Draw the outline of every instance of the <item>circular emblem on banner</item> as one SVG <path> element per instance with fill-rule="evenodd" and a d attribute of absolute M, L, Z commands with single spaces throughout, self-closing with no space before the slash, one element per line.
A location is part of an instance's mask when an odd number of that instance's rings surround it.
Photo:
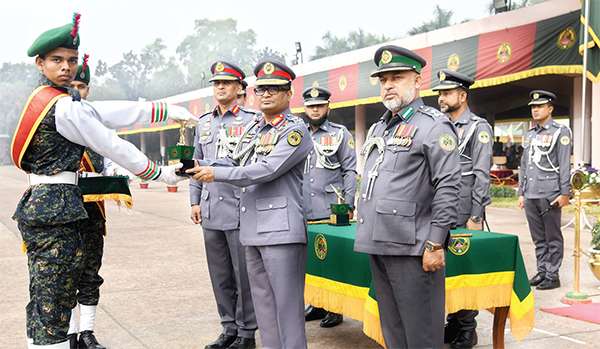
<path fill-rule="evenodd" d="M 274 66 L 271 62 L 267 62 L 264 66 L 263 71 L 266 73 L 264 74 L 270 75 L 275 71 L 275 67 Z"/>
<path fill-rule="evenodd" d="M 254 96 L 255 95 L 251 94 L 249 96 L 248 102 L 249 100 L 249 105 L 252 106 L 253 106 L 254 102 Z"/>
<path fill-rule="evenodd" d="M 469 238 L 463 238 L 454 238 L 452 243 L 449 247 L 450 252 L 456 255 L 464 255 L 468 250 L 470 246 L 470 242 Z"/>
<path fill-rule="evenodd" d="M 487 131 L 481 131 L 478 136 L 479 141 L 482 143 L 489 143 L 490 139 L 490 137 Z"/>
<path fill-rule="evenodd" d="M 196 115 L 198 114 L 198 106 L 196 105 L 194 105 L 193 110 L 193 114 Z"/>
<path fill-rule="evenodd" d="M 563 50 L 566 50 L 572 47 L 576 39 L 576 34 L 573 28 L 572 27 L 568 27 L 564 29 L 563 29 L 559 35 L 558 37 L 557 44 L 558 47 Z"/>
<path fill-rule="evenodd" d="M 171 151 L 171 157 L 173 158 L 177 158 L 178 154 L 177 148 L 173 148 Z"/>
<path fill-rule="evenodd" d="M 349 139 L 348 142 L 348 146 L 352 149 L 356 148 L 355 147 L 355 144 L 354 139 Z"/>
<path fill-rule="evenodd" d="M 451 151 L 455 149 L 456 143 L 454 139 L 451 135 L 447 134 L 445 134 L 440 137 L 439 142 L 440 145 L 442 149 L 449 151 Z"/>
<path fill-rule="evenodd" d="M 211 111 L 210 110 L 210 105 L 207 103 L 205 106 L 205 112 Z"/>
<path fill-rule="evenodd" d="M 381 59 L 381 63 L 386 64 L 390 63 L 393 57 L 392 53 L 390 51 L 386 50 L 382 52 Z"/>
<path fill-rule="evenodd" d="M 222 72 L 225 68 L 223 64 L 221 63 L 223 62 L 218 62 L 215 68 L 215 71 L 218 72 Z"/>
<path fill-rule="evenodd" d="M 315 80 L 312 84 L 313 87 L 318 87 L 319 86 L 319 82 Z"/>
<path fill-rule="evenodd" d="M 497 58 L 500 63 L 504 63 L 508 61 L 510 59 L 512 51 L 510 44 L 506 43 L 504 43 L 499 46 L 497 53 Z"/>
<path fill-rule="evenodd" d="M 445 81 L 446 77 L 446 74 L 442 71 L 440 71 L 439 76 L 440 83 L 442 81 Z"/>
<path fill-rule="evenodd" d="M 536 92 L 532 95 L 533 99 L 538 99 L 539 97 L 539 93 Z"/>
<path fill-rule="evenodd" d="M 315 238 L 315 252 L 317 256 L 320 260 L 324 260 L 327 254 L 327 243 L 326 239 L 323 234 L 318 234 Z"/>
<path fill-rule="evenodd" d="M 570 140 L 568 136 L 564 135 L 560 140 L 561 144 L 566 145 L 568 145 L 570 142 Z"/>
<path fill-rule="evenodd" d="M 288 135 L 287 140 L 290 145 L 295 147 L 296 146 L 300 144 L 302 137 L 302 136 L 299 131 L 293 131 Z"/>
<path fill-rule="evenodd" d="M 584 187 L 585 183 L 585 176 L 582 172 L 578 171 L 574 173 L 573 173 L 571 177 L 571 184 L 573 189 L 578 190 L 582 189 Z"/>
<path fill-rule="evenodd" d="M 347 85 L 347 80 L 345 76 L 341 76 L 339 80 L 338 84 L 340 91 L 344 91 Z"/>
<path fill-rule="evenodd" d="M 379 80 L 380 79 L 376 76 L 374 77 L 370 77 L 370 82 L 372 86 L 375 86 Z M 372 73 L 376 72 L 376 69 L 373 69 L 370 74 L 374 74 Z"/>
<path fill-rule="evenodd" d="M 191 156 L 190 149 L 188 149 L 186 148 L 183 153 L 183 157 L 185 158 L 189 158 Z"/>
<path fill-rule="evenodd" d="M 453 54 L 449 56 L 447 63 L 447 68 L 456 72 L 460 65 L 460 59 L 458 55 L 457 54 Z"/>
<path fill-rule="evenodd" d="M 310 96 L 314 98 L 318 97 L 319 95 L 319 91 L 315 88 L 313 88 L 310 93 Z"/>

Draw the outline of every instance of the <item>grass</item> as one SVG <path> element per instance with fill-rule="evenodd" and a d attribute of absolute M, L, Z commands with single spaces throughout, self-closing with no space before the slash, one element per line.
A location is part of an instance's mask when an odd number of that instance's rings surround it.
<path fill-rule="evenodd" d="M 517 204 L 518 200 L 518 197 L 511 198 L 492 198 L 492 202 L 488 207 L 504 208 L 513 209 L 519 209 Z M 596 215 L 600 215 L 600 205 L 596 204 L 592 205 L 587 205 L 586 207 L 588 212 L 590 212 Z M 574 206 L 575 205 L 571 204 L 563 208 L 562 212 L 569 214 L 574 214 Z"/>

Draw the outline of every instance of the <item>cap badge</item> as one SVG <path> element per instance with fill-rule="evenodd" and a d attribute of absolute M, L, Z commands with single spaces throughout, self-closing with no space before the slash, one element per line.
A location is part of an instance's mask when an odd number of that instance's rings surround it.
<path fill-rule="evenodd" d="M 80 78 L 84 79 L 82 78 L 85 78 L 85 73 L 83 72 L 81 72 L 80 77 Z"/>
<path fill-rule="evenodd" d="M 311 97 L 315 98 L 319 96 L 319 91 L 315 88 L 313 88 L 310 93 Z"/>
<path fill-rule="evenodd" d="M 442 71 L 440 71 L 439 78 L 440 82 L 445 80 L 446 78 L 446 74 Z"/>
<path fill-rule="evenodd" d="M 540 97 L 539 92 L 538 94 L 537 92 L 533 94 L 533 99 L 538 99 Z"/>
<path fill-rule="evenodd" d="M 218 62 L 215 68 L 215 71 L 218 72 L 222 72 L 225 68 L 222 62 Z"/>
<path fill-rule="evenodd" d="M 275 71 L 275 67 L 274 66 L 271 62 L 267 62 L 264 66 L 263 71 L 266 73 L 264 74 L 270 75 Z"/>
<path fill-rule="evenodd" d="M 390 63 L 393 57 L 392 53 L 390 51 L 386 50 L 382 52 L 381 61 L 381 63 L 386 64 Z"/>

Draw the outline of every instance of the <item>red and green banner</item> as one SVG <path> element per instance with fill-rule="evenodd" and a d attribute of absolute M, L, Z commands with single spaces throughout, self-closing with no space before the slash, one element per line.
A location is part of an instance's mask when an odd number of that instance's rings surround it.
<path fill-rule="evenodd" d="M 585 6 L 586 0 L 583 0 L 580 21 L 581 21 L 579 53 L 583 55 L 584 46 L 587 42 L 588 57 L 587 55 L 587 69 L 586 74 L 588 78 L 595 83 L 600 82 L 600 4 L 600 0 L 589 0 L 589 18 L 585 19 Z M 586 23 L 588 27 L 588 36 L 587 40 L 583 40 L 585 27 Z"/>
<path fill-rule="evenodd" d="M 459 40 L 432 46 L 411 49 L 428 61 L 421 73 L 422 79 L 421 96 L 429 96 L 435 94 L 431 89 L 439 83 L 437 72 L 444 68 L 451 69 L 473 77 L 476 81 L 472 88 L 479 88 L 499 85 L 535 76 L 553 74 L 582 74 L 583 70 L 582 57 L 579 53 L 582 23 L 586 21 L 579 10 L 537 22 L 476 35 Z M 317 86 L 328 88 L 332 92 L 330 108 L 338 108 L 377 103 L 381 102 L 378 78 L 371 78 L 370 74 L 376 69 L 373 59 L 297 77 L 292 83 L 293 95 L 290 106 L 293 113 L 303 113 L 302 92 L 306 87 Z M 595 82 L 600 81 L 600 41 L 598 37 L 600 30 L 600 0 L 591 0 L 590 33 L 588 40 L 589 54 L 588 77 Z M 215 105 L 213 96 L 189 101 L 190 111 L 197 116 L 209 110 Z M 248 93 L 247 107 L 258 110 L 257 100 L 249 86 Z M 122 131 L 145 132 L 141 126 L 139 131 L 132 127 Z"/>

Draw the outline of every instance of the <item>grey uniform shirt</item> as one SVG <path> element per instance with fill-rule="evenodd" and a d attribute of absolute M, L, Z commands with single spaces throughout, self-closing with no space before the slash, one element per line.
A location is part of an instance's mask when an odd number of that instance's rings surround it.
<path fill-rule="evenodd" d="M 214 182 L 225 182 L 241 187 L 240 212 L 240 240 L 243 246 L 262 246 L 295 243 L 307 244 L 308 240 L 306 218 L 303 206 L 302 193 L 303 172 L 305 159 L 312 148 L 312 143 L 308 135 L 308 130 L 302 120 L 292 114 L 288 108 L 282 114 L 267 124 L 263 118 L 258 124 L 253 140 L 264 140 L 266 152 L 260 150 L 260 146 L 255 148 L 249 164 L 243 167 L 214 167 Z M 216 166 L 224 164 L 221 160 Z M 236 163 L 229 160 L 229 165 Z"/>
<path fill-rule="evenodd" d="M 316 131 L 312 132 L 312 127 L 308 126 L 310 137 L 313 142 L 313 148 L 310 152 L 305 163 L 303 191 L 304 205 L 308 220 L 329 219 L 331 211 L 330 204 L 336 204 L 338 199 L 331 185 L 340 189 L 345 202 L 353 208 L 356 189 L 356 180 L 357 176 L 356 167 L 357 162 L 354 139 L 345 126 L 326 120 Z M 321 162 L 318 155 L 319 149 L 326 151 L 334 150 L 337 146 L 337 151 L 330 156 L 325 156 Z M 327 166 L 336 168 L 328 169 Z"/>
<path fill-rule="evenodd" d="M 230 155 L 225 146 L 217 145 L 221 142 L 218 137 L 219 133 L 227 135 L 231 145 L 239 139 L 244 127 L 249 124 L 258 112 L 247 108 L 241 107 L 236 103 L 221 116 L 218 106 L 212 111 L 201 116 L 199 124 L 196 128 L 196 134 L 194 140 L 195 151 L 193 156 L 196 160 L 221 158 Z M 190 178 L 190 205 L 200 205 L 201 209 L 202 223 L 203 228 L 218 230 L 226 230 L 239 229 L 239 207 L 240 189 L 230 184 L 222 183 L 203 183 Z"/>
<path fill-rule="evenodd" d="M 541 127 L 537 123 L 529 130 L 526 136 L 521 165 L 521 176 L 518 194 L 529 199 L 536 199 L 549 198 L 559 193 L 563 195 L 569 195 L 571 191 L 570 176 L 570 158 L 572 146 L 570 128 L 557 123 L 551 118 Z"/>
<path fill-rule="evenodd" d="M 491 127 L 485 119 L 475 115 L 467 108 L 459 118 L 454 123 L 459 141 L 459 149 L 462 175 L 458 219 L 457 225 L 464 225 L 471 216 L 477 216 L 482 217 L 485 206 L 491 204 L 491 199 L 489 191 L 490 183 L 490 171 L 492 164 L 493 157 L 492 136 L 493 135 Z"/>
<path fill-rule="evenodd" d="M 451 122 L 444 114 L 433 108 L 424 106 L 421 98 L 418 98 L 396 115 L 386 112 L 378 123 L 372 126 L 371 137 L 382 137 L 386 145 L 382 160 L 377 169 L 378 175 L 373 185 L 371 193 L 367 192 L 369 184 L 369 172 L 373 172 L 379 155 L 377 146 L 366 156 L 358 201 L 358 218 L 354 251 L 378 255 L 421 256 L 424 250 L 425 241 L 430 240 L 435 243 L 448 243 L 450 225 L 457 222 L 457 205 L 460 189 L 461 170 L 455 130 Z M 409 145 L 388 145 L 396 126 L 403 126 L 407 127 L 414 126 L 412 140 Z"/>

